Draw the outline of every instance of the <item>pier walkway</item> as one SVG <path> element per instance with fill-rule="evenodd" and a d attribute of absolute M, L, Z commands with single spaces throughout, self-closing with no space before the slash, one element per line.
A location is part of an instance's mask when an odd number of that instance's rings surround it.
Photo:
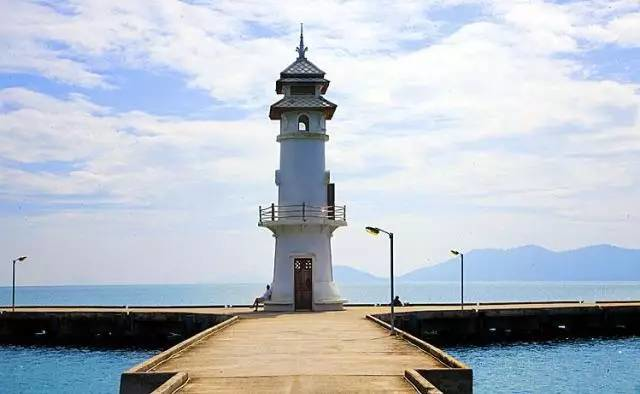
<path fill-rule="evenodd" d="M 594 333 L 619 335 L 640 333 L 640 301 L 612 301 L 608 302 L 559 302 L 466 304 L 463 312 L 458 305 L 416 305 L 397 308 L 397 323 L 408 332 L 399 336 L 390 336 L 388 330 L 365 316 L 370 315 L 385 316 L 389 307 L 363 306 L 348 306 L 345 311 L 280 313 L 255 312 L 246 307 L 44 307 L 18 307 L 15 314 L 8 308 L 0 308 L 0 333 L 9 339 L 19 334 L 47 333 L 51 341 L 62 340 L 79 330 L 94 336 L 96 341 L 104 340 L 105 335 L 165 335 L 186 327 L 198 333 L 170 348 L 122 374 L 121 393 L 172 392 L 198 393 L 223 392 L 416 392 L 410 381 L 431 393 L 452 392 L 471 393 L 472 370 L 431 345 L 408 334 L 413 333 L 419 337 L 434 335 L 433 340 L 445 341 L 453 333 L 456 338 L 494 337 L 515 338 L 520 331 L 524 337 L 560 333 L 564 337 Z"/>
<path fill-rule="evenodd" d="M 374 391 L 395 392 L 415 392 L 414 388 L 404 379 L 404 370 L 415 368 L 446 368 L 439 361 L 403 339 L 389 336 L 389 331 L 366 319 L 360 310 L 350 310 L 341 312 L 273 314 L 264 313 L 242 314 L 239 321 L 218 333 L 210 336 L 160 365 L 155 371 L 186 371 L 189 377 L 188 383 L 180 390 L 187 393 L 228 392 L 370 392 Z"/>

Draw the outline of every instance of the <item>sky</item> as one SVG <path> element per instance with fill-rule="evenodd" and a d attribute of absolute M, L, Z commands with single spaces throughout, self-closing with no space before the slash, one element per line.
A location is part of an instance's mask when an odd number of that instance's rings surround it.
<path fill-rule="evenodd" d="M 333 119 L 328 122 L 327 166 L 336 185 L 336 202 L 347 206 L 348 227 L 337 230 L 332 240 L 334 265 L 350 265 L 378 275 L 387 274 L 387 241 L 364 233 L 367 224 L 395 232 L 397 274 L 446 260 L 450 249 L 509 248 L 534 243 L 557 251 L 604 243 L 640 249 L 640 4 L 637 0 L 547 1 L 486 0 L 380 1 L 142 1 L 0 1 L 0 261 L 0 285 L 11 283 L 11 259 L 24 254 L 30 258 L 17 268 L 20 285 L 77 284 L 248 282 L 270 282 L 273 268 L 273 238 L 268 230 L 257 227 L 257 209 L 278 199 L 273 174 L 278 165 L 277 123 L 268 119 L 268 107 L 279 99 L 274 90 L 278 73 L 295 60 L 300 22 L 304 22 L 307 58 L 324 70 L 331 83 L 325 97 L 339 105 Z"/>

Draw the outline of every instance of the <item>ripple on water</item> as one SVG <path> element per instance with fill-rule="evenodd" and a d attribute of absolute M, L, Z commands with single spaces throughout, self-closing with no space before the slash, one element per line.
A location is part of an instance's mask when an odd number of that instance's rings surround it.
<path fill-rule="evenodd" d="M 483 346 L 458 346 L 445 349 L 451 354 L 471 366 L 474 372 L 474 393 L 531 393 L 535 392 L 564 393 L 640 393 L 640 337 L 608 339 L 599 338 L 589 339 L 578 339 L 538 342 L 524 342 L 509 344 L 494 344 Z"/>
<path fill-rule="evenodd" d="M 118 391 L 120 375 L 123 371 L 160 351 L 156 349 L 99 349 L 84 347 L 48 347 L 26 346 L 0 345 L 0 393 L 114 393 Z"/>

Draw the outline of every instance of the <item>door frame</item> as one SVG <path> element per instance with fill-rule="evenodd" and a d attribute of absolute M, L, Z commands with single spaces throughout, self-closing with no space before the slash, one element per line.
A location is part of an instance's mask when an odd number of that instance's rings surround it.
<path fill-rule="evenodd" d="M 291 254 L 290 256 L 292 280 L 293 300 L 293 310 L 296 311 L 298 310 L 296 306 L 296 290 L 295 267 L 295 259 L 311 259 L 311 296 L 310 309 L 308 310 L 313 310 L 314 304 L 314 296 L 313 292 L 314 288 L 314 265 L 316 260 L 314 254 L 305 254 L 302 253 L 298 254 Z M 304 308 L 299 310 L 305 310 Z"/>

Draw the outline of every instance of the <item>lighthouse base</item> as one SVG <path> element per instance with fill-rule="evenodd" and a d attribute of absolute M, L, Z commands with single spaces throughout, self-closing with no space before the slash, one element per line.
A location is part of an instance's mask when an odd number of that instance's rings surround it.
<path fill-rule="evenodd" d="M 338 288 L 333 280 L 331 249 L 331 239 L 333 231 L 340 226 L 322 221 L 317 223 L 280 223 L 269 228 L 274 232 L 275 238 L 274 275 L 271 285 L 271 299 L 265 302 L 265 311 L 315 311 L 342 310 L 345 300 L 340 297 Z"/>
<path fill-rule="evenodd" d="M 314 311 L 339 311 L 344 310 L 344 304 L 347 300 L 341 300 L 336 302 L 316 303 L 314 306 Z"/>
<path fill-rule="evenodd" d="M 292 303 L 284 303 L 268 301 L 264 301 L 264 311 L 269 312 L 289 312 L 294 311 L 294 304 Z"/>
<path fill-rule="evenodd" d="M 348 301 L 340 298 L 334 282 L 315 282 L 313 285 L 313 299 L 311 303 L 303 307 L 296 305 L 294 293 L 281 290 L 289 288 L 275 280 L 272 285 L 273 292 L 271 301 L 265 301 L 264 306 L 264 311 L 277 312 L 308 311 L 337 311 L 344 310 L 344 304 Z"/>
<path fill-rule="evenodd" d="M 267 301 L 264 304 L 264 310 L 267 312 L 291 312 L 296 311 L 294 303 L 283 303 Z M 311 311 L 340 311 L 344 310 L 344 303 L 346 303 L 346 300 L 339 300 L 339 301 L 319 303 L 314 303 Z"/>

